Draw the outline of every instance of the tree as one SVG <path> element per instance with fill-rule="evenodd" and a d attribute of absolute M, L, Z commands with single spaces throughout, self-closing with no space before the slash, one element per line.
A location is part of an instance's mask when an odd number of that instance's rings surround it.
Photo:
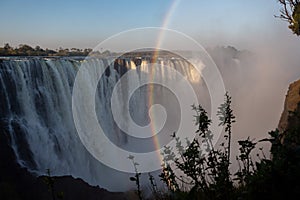
<path fill-rule="evenodd" d="M 18 53 L 19 55 L 24 56 L 29 56 L 33 55 L 34 49 L 30 46 L 25 44 L 21 44 L 20 46 L 19 44 Z"/>
<path fill-rule="evenodd" d="M 289 23 L 289 27 L 292 31 L 292 32 L 298 36 L 300 35 L 300 0 L 278 0 L 282 7 L 280 11 L 280 15 L 275 17 L 278 17 Z"/>
<path fill-rule="evenodd" d="M 7 43 L 4 45 L 4 49 L 7 50 L 9 50 L 13 48 L 8 44 L 10 43 Z"/>
<path fill-rule="evenodd" d="M 0 54 L 5 56 L 8 55 L 14 55 L 15 53 L 14 49 L 7 43 L 6 43 L 3 48 L 0 48 Z"/>

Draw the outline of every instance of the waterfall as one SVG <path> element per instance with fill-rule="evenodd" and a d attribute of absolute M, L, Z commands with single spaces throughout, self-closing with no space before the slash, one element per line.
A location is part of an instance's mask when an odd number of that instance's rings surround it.
<path fill-rule="evenodd" d="M 108 137 L 117 145 L 123 148 L 134 151 L 148 151 L 154 148 L 152 142 L 147 140 L 143 143 L 138 139 L 128 136 L 117 127 L 112 115 L 110 99 L 114 88 L 120 78 L 129 70 L 134 70 L 139 75 L 149 73 L 149 68 L 144 67 L 151 61 L 147 59 L 119 58 L 111 64 L 109 59 L 95 58 L 83 60 L 75 60 L 68 58 L 16 58 L 1 58 L 0 63 L 0 112 L 1 128 L 10 133 L 11 145 L 16 155 L 18 163 L 37 175 L 45 174 L 48 168 L 53 175 L 70 175 L 81 178 L 93 185 L 99 185 L 114 190 L 127 189 L 128 177 L 122 173 L 107 167 L 94 158 L 81 142 L 74 124 L 72 109 L 72 96 L 74 80 L 78 71 L 82 64 L 106 69 L 97 86 L 97 93 L 95 97 L 98 120 Z M 147 94 L 150 87 L 144 86 L 134 93 L 130 99 L 129 111 L 133 120 L 138 124 L 143 126 L 149 123 L 149 102 Z M 154 88 L 159 95 L 154 98 L 156 103 L 166 105 L 168 113 L 171 119 L 167 120 L 164 131 L 169 135 L 178 128 L 178 119 L 180 122 L 180 114 L 173 108 L 167 105 L 178 105 L 173 99 L 174 94 L 166 89 L 158 86 Z M 184 75 L 192 82 L 199 82 L 198 78 L 183 60 L 169 59 L 158 59 L 157 62 L 171 66 Z M 118 94 L 116 105 L 122 105 L 122 101 L 127 98 L 126 90 Z M 89 82 L 95 82 L 92 75 L 87 75 L 86 79 L 87 83 L 86 87 L 82 88 L 82 92 L 89 91 Z M 161 79 L 172 74 L 166 69 L 161 69 L 159 73 Z M 120 181 L 118 187 L 112 178 L 107 178 L 107 174 L 114 174 Z M 168 141 L 168 137 L 164 136 L 159 140 Z M 132 80 L 128 79 L 126 84 L 131 84 Z M 141 145 L 133 149 L 135 144 Z M 120 177 L 124 177 L 123 184 Z"/>

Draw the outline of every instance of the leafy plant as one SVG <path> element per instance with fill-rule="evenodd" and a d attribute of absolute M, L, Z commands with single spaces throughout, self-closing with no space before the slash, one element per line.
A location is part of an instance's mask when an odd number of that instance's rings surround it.
<path fill-rule="evenodd" d="M 130 159 L 131 160 L 135 170 L 135 175 L 134 177 L 130 177 L 130 180 L 135 182 L 137 187 L 137 194 L 139 199 L 142 200 L 143 198 L 142 199 L 142 194 L 140 180 L 141 173 L 138 172 L 137 166 L 139 165 L 138 163 L 134 161 L 134 156 L 130 155 L 129 155 L 128 159 Z"/>
<path fill-rule="evenodd" d="M 62 192 L 55 193 L 54 187 L 55 179 L 55 178 L 51 176 L 51 172 L 50 169 L 47 169 L 47 176 L 43 177 L 45 178 L 43 179 L 48 188 L 48 189 L 51 194 L 52 200 L 56 200 L 56 198 L 59 199 L 63 199 L 64 195 L 64 193 Z"/>
<path fill-rule="evenodd" d="M 161 180 L 167 187 L 170 193 L 157 195 L 157 188 L 153 181 L 153 177 L 149 175 L 149 179 L 152 186 L 153 195 L 153 199 L 202 199 L 206 200 L 225 199 L 282 199 L 300 195 L 300 164 L 299 123 L 300 119 L 297 113 L 300 113 L 299 107 L 289 118 L 290 126 L 282 134 L 277 130 L 269 132 L 270 137 L 256 142 L 248 137 L 247 139 L 238 141 L 239 147 L 239 154 L 236 158 L 239 165 L 238 171 L 231 175 L 229 168 L 231 164 L 230 160 L 231 148 L 232 126 L 235 122 L 235 118 L 231 105 L 231 98 L 226 92 L 224 103 L 220 105 L 219 109 L 217 113 L 220 121 L 219 125 L 224 127 L 223 139 L 218 148 L 214 147 L 212 142 L 213 134 L 210 130 L 211 121 L 202 107 L 193 105 L 191 109 L 195 111 L 195 123 L 197 136 L 190 142 L 187 138 L 184 143 L 175 133 L 172 135 L 176 143 L 174 150 L 169 146 L 165 146 L 162 152 L 163 158 L 162 171 L 160 175 Z M 271 152 L 271 158 L 267 158 L 264 153 L 262 148 L 259 148 L 260 152 L 256 154 L 257 158 L 255 162 L 252 154 L 255 149 L 257 144 L 262 142 L 271 142 L 270 154 Z M 138 190 L 140 189 L 139 176 L 142 175 L 138 172 L 134 161 L 133 161 L 136 171 L 136 176 L 131 179 L 137 183 Z M 178 153 L 176 157 L 175 151 Z"/>

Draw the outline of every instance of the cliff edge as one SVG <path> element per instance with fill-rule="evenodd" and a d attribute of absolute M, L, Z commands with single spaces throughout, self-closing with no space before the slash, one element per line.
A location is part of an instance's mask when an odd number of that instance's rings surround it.
<path fill-rule="evenodd" d="M 53 177 L 53 192 L 55 196 L 52 196 L 51 192 L 45 181 L 45 177 L 37 177 L 32 174 L 26 169 L 21 167 L 16 161 L 16 157 L 10 145 L 10 138 L 3 125 L 0 119 L 0 145 L 1 149 L 0 154 L 0 200 L 42 200 L 46 200 L 61 199 L 57 197 L 60 192 L 62 199 L 67 200 L 85 199 L 88 200 L 123 200 L 132 199 L 127 194 L 119 192 L 111 192 L 97 186 L 92 186 L 80 179 L 69 176 Z"/>
<path fill-rule="evenodd" d="M 297 127 L 298 124 L 294 124 L 300 121 L 296 119 L 298 119 L 300 115 L 300 79 L 296 81 L 290 84 L 285 100 L 283 113 L 282 113 L 278 126 L 279 131 L 282 133 L 292 128 Z"/>

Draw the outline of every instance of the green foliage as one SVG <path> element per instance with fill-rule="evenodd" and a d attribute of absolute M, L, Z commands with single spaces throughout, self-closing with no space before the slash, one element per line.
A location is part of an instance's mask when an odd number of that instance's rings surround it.
<path fill-rule="evenodd" d="M 169 199 L 232 199 L 234 196 L 234 192 L 233 182 L 230 176 L 229 168 L 231 128 L 234 122 L 235 117 L 231 108 L 231 99 L 227 92 L 225 98 L 225 102 L 219 108 L 218 116 L 221 120 L 220 126 L 221 125 L 225 127 L 224 139 L 227 143 L 226 148 L 223 144 L 220 149 L 214 149 L 212 142 L 213 136 L 209 128 L 211 121 L 207 115 L 207 112 L 200 106 L 193 105 L 192 108 L 195 112 L 195 121 L 197 137 L 191 141 L 186 140 L 187 147 L 184 147 L 182 141 L 174 134 L 176 145 L 176 150 L 178 153 L 179 157 L 177 157 L 172 148 L 168 146 L 164 147 L 162 154 L 164 158 L 162 166 L 162 172 L 160 175 L 161 180 L 165 183 L 169 191 Z M 174 167 L 170 162 L 174 161 Z M 186 190 L 182 189 L 184 188 L 189 188 Z M 137 177 L 133 180 L 136 181 Z"/>
<path fill-rule="evenodd" d="M 18 200 L 22 199 L 21 198 L 18 193 L 16 188 L 15 184 L 8 181 L 2 181 L 4 182 L 0 182 L 0 199 Z"/>
<path fill-rule="evenodd" d="M 293 33 L 299 36 L 300 34 L 300 3 L 299 3 L 295 5 L 292 16 L 292 21 L 290 25 L 289 24 L 289 28 L 293 31 Z"/>
<path fill-rule="evenodd" d="M 128 159 L 130 159 L 131 160 L 135 170 L 135 176 L 131 177 L 130 176 L 130 181 L 134 181 L 136 183 L 137 189 L 137 194 L 139 199 L 142 200 L 143 198 L 142 199 L 142 194 L 140 180 L 141 173 L 138 172 L 137 166 L 139 165 L 138 163 L 134 161 L 134 156 L 130 155 L 129 155 Z"/>
<path fill-rule="evenodd" d="M 300 164 L 300 152 L 292 146 L 286 145 L 282 143 L 282 139 L 281 135 L 278 130 L 269 132 L 270 138 L 265 139 L 260 141 L 269 141 L 272 145 L 271 149 L 272 159 L 268 159 L 264 158 L 255 164 L 255 169 L 250 176 L 245 189 L 248 193 L 248 199 L 260 198 L 271 199 L 282 199 L 286 198 L 288 199 L 299 195 L 300 183 L 299 185 L 300 174 L 299 170 Z"/>
<path fill-rule="evenodd" d="M 251 177 L 252 176 L 255 169 L 255 167 L 253 161 L 251 157 L 251 153 L 255 146 L 257 144 L 250 140 L 249 136 L 246 140 L 237 141 L 240 147 L 239 149 L 240 153 L 238 157 L 237 156 L 237 160 L 239 164 L 239 168 L 238 172 L 235 173 L 236 179 L 239 182 L 240 186 L 240 187 L 244 187 L 248 184 Z"/>
<path fill-rule="evenodd" d="M 225 100 L 223 104 L 221 104 L 217 113 L 218 117 L 219 115 L 220 124 L 218 125 L 221 125 L 225 127 L 225 131 L 226 133 L 224 136 L 227 141 L 228 139 L 228 144 L 225 152 L 227 155 L 228 165 L 230 162 L 230 158 L 231 140 L 232 128 L 232 124 L 235 123 L 235 117 L 233 113 L 233 111 L 231 107 L 231 102 L 232 104 L 231 98 L 228 93 L 227 91 L 225 95 Z"/>
<path fill-rule="evenodd" d="M 300 35 L 300 1 L 298 0 L 278 0 L 281 6 L 280 15 L 275 17 L 278 17 L 289 23 L 289 26 L 288 26 L 291 30 L 292 32 L 298 36 Z"/>
<path fill-rule="evenodd" d="M 48 190 L 51 194 L 52 200 L 61 199 L 63 199 L 64 195 L 64 193 L 62 192 L 58 192 L 56 193 L 54 188 L 55 178 L 51 176 L 51 174 L 50 169 L 47 169 L 47 176 L 45 176 L 43 180 L 46 185 L 47 185 L 48 189 Z"/>
<path fill-rule="evenodd" d="M 85 56 L 90 55 L 88 54 L 92 52 L 92 49 L 83 49 L 85 50 L 75 48 L 71 48 L 71 50 L 61 48 L 57 51 L 46 49 L 42 49 L 39 45 L 34 48 L 28 45 L 24 44 L 19 44 L 19 48 L 15 48 L 11 47 L 7 42 L 2 49 L 0 46 L 0 56 Z"/>
<path fill-rule="evenodd" d="M 239 154 L 236 158 L 239 165 L 238 169 L 234 174 L 230 174 L 229 168 L 230 164 L 230 151 L 232 128 L 232 124 L 236 121 L 231 106 L 231 98 L 226 92 L 224 103 L 219 107 L 218 114 L 220 121 L 219 125 L 224 127 L 225 133 L 219 148 L 215 148 L 212 143 L 213 135 L 209 129 L 211 122 L 205 110 L 200 106 L 193 105 L 192 108 L 195 112 L 195 121 L 197 137 L 192 141 L 186 141 L 187 146 L 184 146 L 182 141 L 174 134 L 172 135 L 176 142 L 176 146 L 175 150 L 168 146 L 164 147 L 162 154 L 164 157 L 160 177 L 167 187 L 170 192 L 163 194 L 157 192 L 157 188 L 152 190 L 154 193 L 152 199 L 207 199 L 211 200 L 220 199 L 287 199 L 300 195 L 300 152 L 299 135 L 300 119 L 297 114 L 300 110 L 299 105 L 295 112 L 291 113 L 289 120 L 293 126 L 284 132 L 284 136 L 277 130 L 269 132 L 270 137 L 256 142 L 249 138 L 238 141 L 239 147 Z M 258 159 L 254 161 L 252 153 L 257 144 L 262 142 L 271 142 L 271 148 L 270 152 L 272 157 L 267 159 L 261 147 L 259 150 L 262 151 L 256 155 Z M 154 178 L 149 175 L 152 188 Z M 178 158 L 174 151 L 178 151 Z"/>

